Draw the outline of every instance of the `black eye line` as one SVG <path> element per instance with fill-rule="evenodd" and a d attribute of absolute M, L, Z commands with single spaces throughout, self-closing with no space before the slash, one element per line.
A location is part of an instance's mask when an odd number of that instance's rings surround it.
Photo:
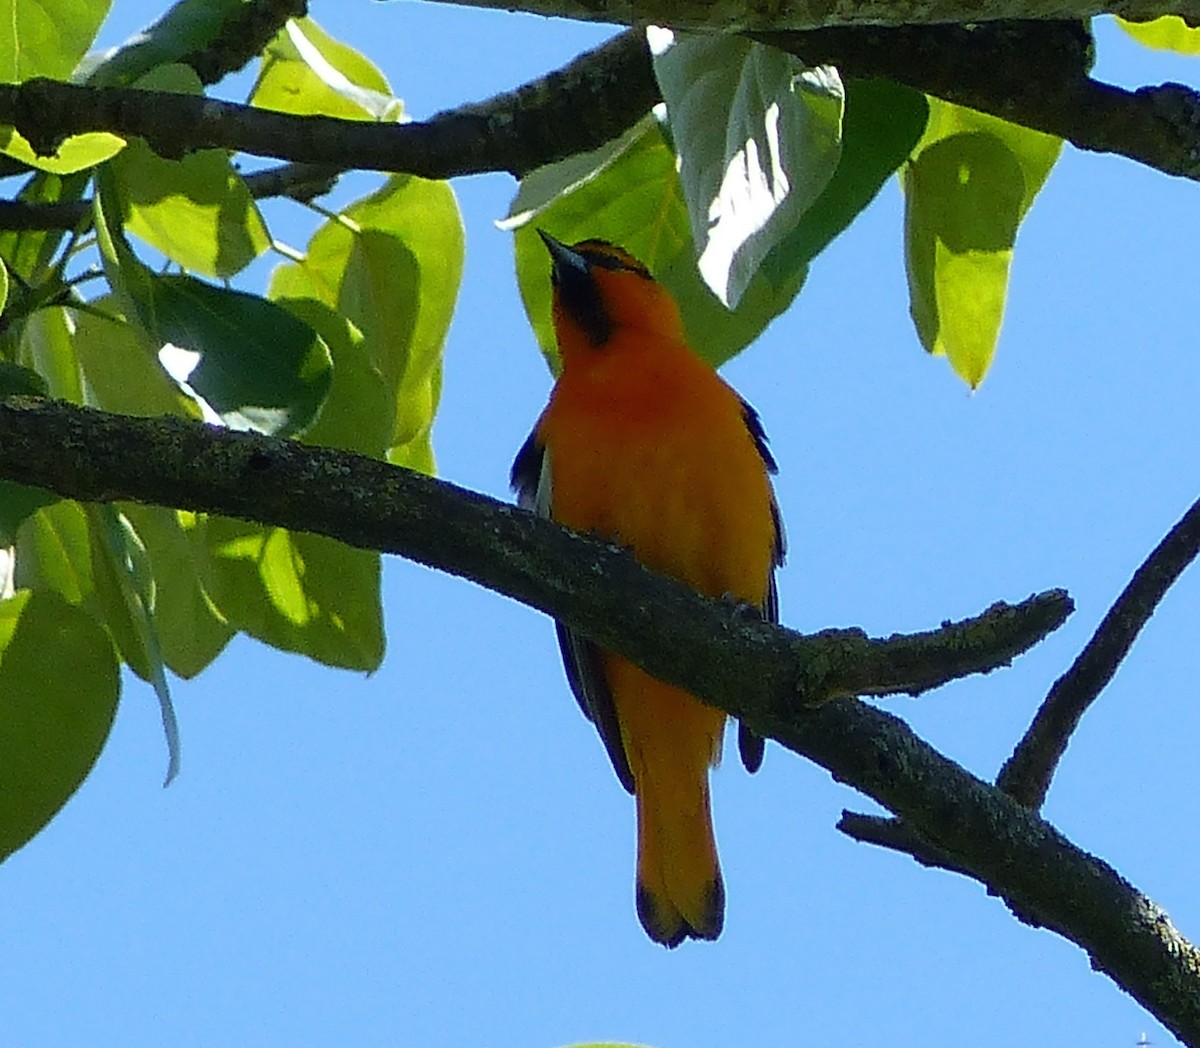
<path fill-rule="evenodd" d="M 577 252 L 591 265 L 615 271 L 625 271 L 633 273 L 646 279 L 653 279 L 649 271 L 639 263 L 632 263 L 610 253 L 585 248 Z"/>

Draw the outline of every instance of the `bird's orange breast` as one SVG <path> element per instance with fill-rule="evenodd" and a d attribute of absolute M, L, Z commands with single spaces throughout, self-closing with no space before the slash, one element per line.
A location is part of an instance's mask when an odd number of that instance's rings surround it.
<path fill-rule="evenodd" d="M 552 517 L 580 532 L 590 532 L 631 548 L 642 563 L 715 598 L 727 594 L 760 606 L 766 597 L 774 540 L 769 481 L 735 393 L 684 345 L 667 342 L 649 349 L 644 341 L 618 335 L 589 361 L 574 359 L 559 380 L 538 430 L 550 453 L 552 474 Z"/>

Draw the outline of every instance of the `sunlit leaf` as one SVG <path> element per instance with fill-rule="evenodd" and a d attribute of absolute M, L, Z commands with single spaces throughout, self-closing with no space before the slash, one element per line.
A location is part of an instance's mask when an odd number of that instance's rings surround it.
<path fill-rule="evenodd" d="M 715 367 L 751 343 L 769 322 L 792 302 L 808 271 L 802 266 L 785 275 L 777 284 L 760 273 L 753 278 L 736 310 L 727 310 L 703 282 L 696 264 L 686 210 L 675 166 L 675 157 L 653 121 L 648 122 L 620 156 L 610 161 L 592 177 L 541 208 L 525 208 L 515 234 L 516 269 L 522 297 L 539 342 L 553 369 L 558 366 L 550 315 L 549 259 L 535 229 L 541 228 L 567 243 L 595 236 L 619 244 L 641 260 L 671 292 L 679 303 L 690 345 Z"/>
<path fill-rule="evenodd" d="M 381 459 L 390 445 L 395 407 L 391 390 L 378 369 L 371 361 L 365 339 L 353 324 L 338 312 L 315 298 L 279 298 L 276 303 L 311 326 L 324 340 L 329 349 L 333 363 L 332 383 L 318 419 L 303 435 L 305 442 L 337 448 Z"/>
<path fill-rule="evenodd" d="M 105 580 L 122 602 L 137 650 L 137 660 L 125 654 L 132 667 L 145 666 L 145 673 L 138 673 L 151 684 L 158 700 L 168 752 L 168 764 L 164 784 L 169 784 L 178 773 L 180 761 L 179 732 L 165 672 L 165 665 L 155 619 L 156 583 L 147 550 L 131 522 L 111 504 L 87 506 L 92 530 L 92 539 L 96 557 L 102 564 L 97 577 Z"/>
<path fill-rule="evenodd" d="M 782 283 L 787 274 L 813 260 L 872 201 L 889 177 L 909 158 L 928 122 L 929 107 L 923 94 L 906 87 L 881 80 L 854 79 L 846 81 L 846 105 L 843 118 L 842 153 L 837 169 L 822 194 L 763 263 L 763 273 L 777 283 Z"/>
<path fill-rule="evenodd" d="M 259 75 L 250 97 L 250 104 L 263 108 L 300 115 L 323 115 L 354 119 L 396 120 L 401 114 L 401 103 L 394 98 L 386 78 L 364 55 L 327 35 L 311 18 L 288 21 L 265 50 Z"/>
<path fill-rule="evenodd" d="M 1116 23 L 1136 40 L 1150 48 L 1172 51 L 1187 55 L 1200 55 L 1200 28 L 1192 28 L 1178 15 L 1166 15 L 1147 22 L 1133 22 L 1117 16 Z"/>
<path fill-rule="evenodd" d="M 218 609 L 232 625 L 279 649 L 301 653 L 331 666 L 373 671 L 382 660 L 384 644 L 380 590 L 380 554 L 354 549 L 329 538 L 222 518 L 209 518 L 205 537 L 213 563 L 212 596 Z"/>
<path fill-rule="evenodd" d="M 220 653 L 234 633 L 234 629 L 217 608 L 210 595 L 212 567 L 206 539 L 207 519 L 171 509 L 123 503 L 120 512 L 129 519 L 143 543 L 155 580 L 154 625 L 165 663 L 174 673 L 189 679 L 208 666 Z"/>
<path fill-rule="evenodd" d="M 117 314 L 117 303 L 112 295 L 93 300 L 90 311 L 74 311 L 74 349 L 83 372 L 86 404 L 123 415 L 198 417 L 199 413 L 162 367 L 157 356 L 159 346 L 138 323 L 130 323 Z"/>
<path fill-rule="evenodd" d="M 906 196 L 906 258 L 912 315 L 921 342 L 930 353 L 946 355 L 955 371 L 974 389 L 982 380 L 991 364 L 1002 321 L 1010 263 L 1018 227 L 1061 151 L 1062 140 L 937 100 L 932 100 L 929 124 L 912 162 L 905 166 L 902 179 Z"/>
<path fill-rule="evenodd" d="M 836 70 L 829 66 L 810 68 L 784 51 L 736 35 L 676 34 L 655 27 L 650 33 L 655 74 L 663 94 L 674 144 L 680 159 L 680 178 L 689 212 L 693 239 L 699 250 L 698 267 L 707 284 L 726 305 L 736 306 L 762 261 L 791 230 L 827 186 L 840 160 L 843 88 Z"/>
<path fill-rule="evenodd" d="M 269 295 L 274 298 L 313 298 L 345 315 L 363 336 L 371 364 L 380 373 L 396 404 L 388 457 L 392 462 L 427 471 L 433 471 L 430 431 L 440 389 L 442 353 L 461 277 L 463 254 L 463 227 L 452 191 L 446 184 L 403 175 L 392 177 L 379 191 L 353 204 L 318 230 L 309 244 L 303 261 L 279 266 L 272 277 Z"/>
<path fill-rule="evenodd" d="M 125 228 L 188 270 L 213 278 L 227 278 L 236 274 L 267 248 L 270 238 L 253 198 L 224 151 L 214 149 L 195 151 L 176 161 L 158 157 L 142 139 L 135 139 L 111 164 L 120 199 Z M 190 67 L 173 66 L 156 70 L 136 83 L 141 88 L 200 95 L 202 85 Z"/>
<path fill-rule="evenodd" d="M 0 83 L 20 83 L 35 76 L 63 80 L 68 78 L 91 44 L 111 5 L 111 0 L 0 0 Z"/>
<path fill-rule="evenodd" d="M 11 127 L 5 127 L 0 134 L 0 152 L 34 168 L 58 175 L 69 175 L 95 166 L 119 153 L 126 145 L 125 139 L 108 132 L 87 132 L 68 137 L 58 144 L 53 155 L 45 156 L 38 153 L 24 136 Z"/>
<path fill-rule="evenodd" d="M 18 362 L 37 373 L 45 381 L 47 394 L 77 404 L 83 403 L 82 380 L 78 360 L 75 352 L 73 319 L 65 307 L 48 307 L 37 310 L 25 320 L 21 328 L 18 350 Z"/>
<path fill-rule="evenodd" d="M 116 658 L 108 637 L 87 613 L 50 592 L 21 591 L 0 603 L 0 859 L 5 858 L 39 832 L 77 789 L 94 764 L 106 740 L 115 715 L 120 683 Z"/>

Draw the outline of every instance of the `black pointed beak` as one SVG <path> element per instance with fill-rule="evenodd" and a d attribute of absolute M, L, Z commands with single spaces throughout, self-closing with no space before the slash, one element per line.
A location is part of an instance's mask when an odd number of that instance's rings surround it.
<path fill-rule="evenodd" d="M 612 321 L 605 303 L 593 277 L 592 262 L 582 254 L 539 229 L 538 232 L 550 254 L 552 262 L 551 282 L 555 290 L 556 301 L 593 346 L 603 345 L 612 334 Z"/>
<path fill-rule="evenodd" d="M 587 259 L 582 255 L 539 228 L 537 232 L 545 244 L 551 257 L 555 282 L 559 284 L 565 277 L 568 281 L 573 277 L 587 276 L 590 267 Z"/>

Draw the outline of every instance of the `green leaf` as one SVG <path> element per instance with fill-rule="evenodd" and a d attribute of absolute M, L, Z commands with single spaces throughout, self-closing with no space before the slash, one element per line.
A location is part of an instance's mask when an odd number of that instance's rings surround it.
<path fill-rule="evenodd" d="M 78 404 L 84 403 L 82 379 L 74 345 L 72 319 L 65 307 L 58 306 L 41 308 L 27 317 L 21 326 L 18 348 L 18 362 L 35 372 L 44 379 L 48 396 Z"/>
<path fill-rule="evenodd" d="M 254 200 L 224 151 L 213 149 L 196 151 L 178 160 L 162 159 L 141 139 L 135 139 L 112 163 L 125 228 L 183 267 L 212 278 L 229 278 L 241 270 L 268 247 L 270 238 Z M 197 76 L 189 67 L 173 66 L 159 69 L 136 83 L 139 88 L 198 95 L 203 92 Z"/>
<path fill-rule="evenodd" d="M 313 422 L 331 385 L 330 353 L 321 338 L 307 325 L 273 303 L 253 295 L 212 286 L 187 276 L 156 277 L 147 311 L 153 318 L 152 330 L 164 346 L 159 357 L 177 382 L 185 383 L 230 426 L 278 436 L 293 436 Z"/>
<path fill-rule="evenodd" d="M 302 436 L 307 443 L 338 448 L 375 458 L 384 457 L 391 441 L 395 408 L 392 392 L 377 367 L 372 363 L 364 337 L 352 323 L 334 309 L 312 298 L 285 298 L 276 300 L 279 305 L 312 327 L 324 340 L 330 351 L 333 364 L 332 383 L 318 419 Z"/>
<path fill-rule="evenodd" d="M 186 679 L 196 676 L 219 655 L 235 631 L 217 608 L 211 596 L 213 570 L 206 539 L 207 519 L 180 511 L 134 504 L 121 504 L 120 511 L 129 520 L 143 543 L 155 579 L 154 624 L 164 661 L 173 672 Z"/>
<path fill-rule="evenodd" d="M 117 304 L 113 295 L 92 301 L 89 311 L 73 312 L 75 326 L 74 348 L 83 372 L 87 405 L 125 415 L 154 417 L 164 415 L 198 418 L 200 412 L 164 370 L 157 357 L 159 346 L 138 323 L 129 323 L 117 313 Z"/>
<path fill-rule="evenodd" d="M 147 672 L 141 675 L 151 684 L 158 699 L 169 756 L 164 785 L 169 785 L 179 771 L 180 751 L 178 726 L 165 673 L 165 666 L 155 621 L 156 585 L 146 548 L 129 520 L 110 505 L 88 505 L 87 510 L 92 528 L 94 547 L 99 546 L 103 567 L 108 569 L 112 585 L 121 600 L 137 646 L 137 659 L 125 656 L 133 669 L 142 664 Z"/>
<path fill-rule="evenodd" d="M 431 472 L 434 465 L 429 436 L 440 390 L 442 353 L 461 277 L 463 257 L 463 229 L 454 196 L 447 184 L 399 174 L 390 178 L 380 190 L 355 203 L 320 228 L 309 243 L 304 261 L 282 265 L 273 272 L 269 294 L 273 298 L 313 298 L 343 314 L 362 333 L 371 365 L 378 370 L 394 399 L 395 410 L 388 457 L 394 463 Z"/>
<path fill-rule="evenodd" d="M 125 139 L 108 132 L 87 132 L 68 137 L 58 144 L 53 156 L 40 155 L 24 136 L 11 127 L 0 129 L 0 152 L 36 169 L 59 175 L 70 175 L 93 167 L 119 153 L 126 145 Z"/>
<path fill-rule="evenodd" d="M 0 860 L 25 844 L 49 822 L 81 784 L 100 754 L 115 716 L 120 683 L 116 658 L 107 636 L 85 611 L 68 604 L 53 593 L 23 591 L 0 603 Z"/>
<path fill-rule="evenodd" d="M 727 310 L 704 283 L 696 265 L 687 213 L 675 166 L 675 158 L 654 121 L 648 119 L 620 156 L 608 161 L 591 179 L 576 180 L 572 189 L 540 208 L 526 206 L 509 224 L 517 226 L 514 240 L 518 281 L 525 306 L 541 347 L 553 370 L 558 368 L 550 311 L 549 261 L 534 225 L 569 243 L 589 237 L 601 237 L 624 247 L 646 264 L 679 303 L 691 348 L 716 367 L 754 340 L 770 320 L 788 307 L 802 284 L 807 270 L 803 265 L 771 281 L 760 272 L 751 281 L 736 310 Z"/>
<path fill-rule="evenodd" d="M 1117 16 L 1116 23 L 1131 36 L 1145 46 L 1156 49 L 1172 51 L 1187 55 L 1200 55 L 1200 28 L 1190 28 L 1181 17 L 1174 15 L 1168 15 L 1146 22 L 1133 22 Z"/>
<path fill-rule="evenodd" d="M 700 250 L 698 267 L 708 285 L 726 305 L 736 306 L 763 260 L 792 229 L 828 185 L 841 156 L 841 127 L 844 93 L 838 73 L 832 66 L 807 67 L 793 55 L 736 35 L 676 34 L 658 27 L 649 32 L 655 73 L 665 100 L 694 242 Z"/>
<path fill-rule="evenodd" d="M 123 565 L 114 562 L 103 520 L 95 512 L 101 507 L 85 506 L 65 498 L 39 510 L 22 524 L 17 533 L 16 550 L 16 580 L 19 587 L 55 593 L 68 603 L 79 605 L 107 630 L 121 656 L 134 672 L 145 681 L 151 679 L 152 669 L 126 602 L 119 573 Z"/>
<path fill-rule="evenodd" d="M 62 80 L 68 79 L 91 44 L 111 5 L 111 0 L 0 0 L 0 83 L 20 83 L 35 76 Z"/>
<path fill-rule="evenodd" d="M 218 609 L 232 625 L 277 648 L 301 653 L 331 666 L 368 671 L 376 668 L 382 660 L 384 645 L 380 591 L 380 557 L 377 553 L 353 549 L 329 538 L 222 518 L 209 518 L 205 537 L 213 563 L 212 596 Z"/>
<path fill-rule="evenodd" d="M 227 17 L 243 6 L 245 0 L 179 0 L 160 19 L 102 58 L 89 71 L 88 82 L 94 86 L 129 85 L 153 69 L 175 63 L 191 53 L 207 48 L 220 33 Z"/>
<path fill-rule="evenodd" d="M 249 100 L 250 104 L 263 108 L 300 115 L 324 115 L 352 119 L 398 120 L 402 109 L 383 74 L 361 53 L 330 37 L 310 17 L 288 22 L 264 51 L 260 72 Z"/>
<path fill-rule="evenodd" d="M 1003 316 L 1009 269 L 1018 227 L 1060 153 L 1062 140 L 932 98 L 928 128 L 901 179 L 906 193 L 906 257 L 912 317 L 923 346 L 934 355 L 946 355 L 955 371 L 974 389 L 979 385 L 991 364 Z"/>
<path fill-rule="evenodd" d="M 811 262 L 872 201 L 886 181 L 912 153 L 926 126 L 930 110 L 924 94 L 884 80 L 853 79 L 846 81 L 846 103 L 842 129 L 842 155 L 835 174 L 815 203 L 807 210 L 793 230 L 776 247 L 763 263 L 763 273 L 775 283 L 782 283 L 787 274 Z"/>

